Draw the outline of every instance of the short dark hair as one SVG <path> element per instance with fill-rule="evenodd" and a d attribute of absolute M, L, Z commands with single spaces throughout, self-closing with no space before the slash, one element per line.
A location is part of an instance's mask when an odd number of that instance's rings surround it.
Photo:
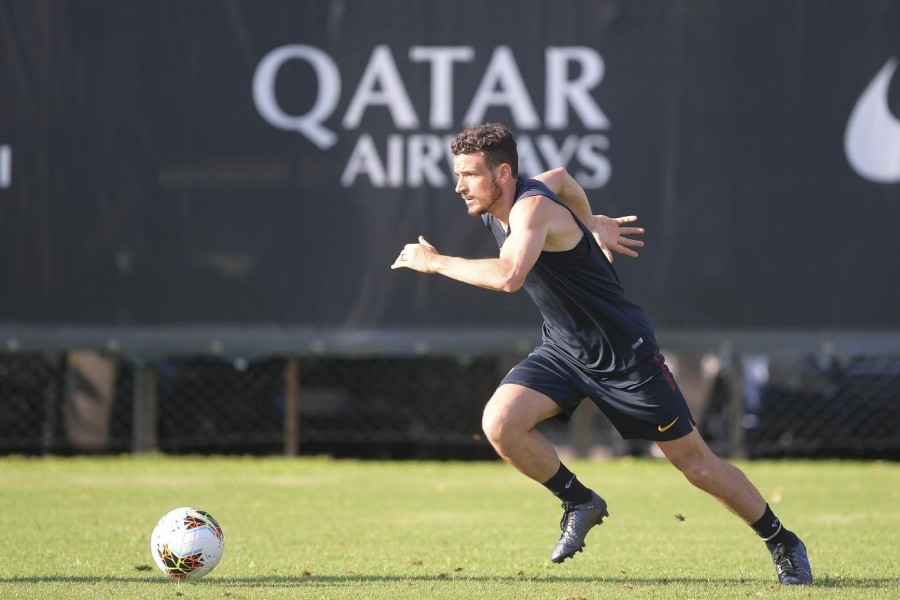
<path fill-rule="evenodd" d="M 465 129 L 456 135 L 451 144 L 451 150 L 454 156 L 462 154 L 484 153 L 486 166 L 492 169 L 505 162 L 510 165 L 513 177 L 518 177 L 518 156 L 516 142 L 512 133 L 507 127 L 498 123 L 487 123 L 482 125 L 474 126 Z"/>

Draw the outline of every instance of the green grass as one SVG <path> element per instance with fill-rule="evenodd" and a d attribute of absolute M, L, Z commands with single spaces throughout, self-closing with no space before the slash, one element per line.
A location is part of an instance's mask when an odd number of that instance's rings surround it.
<path fill-rule="evenodd" d="M 765 549 L 748 528 L 704 494 L 694 489 L 668 464 L 650 461 L 574 462 L 569 466 L 608 500 L 611 517 L 588 537 L 586 551 L 564 565 L 552 565 L 547 556 L 558 534 L 559 507 L 547 492 L 502 463 L 362 462 L 321 459 L 157 457 L 0 459 L 0 598 L 163 598 L 177 600 L 216 598 L 463 598 L 900 598 L 900 464 L 878 462 L 753 462 L 740 465 L 768 498 L 779 516 L 807 542 L 817 582 L 813 587 L 780 589 Z M 183 583 L 167 579 L 152 564 L 148 538 L 158 518 L 172 508 L 188 504 L 208 510 L 223 524 L 226 552 L 218 568 L 202 580 Z"/>

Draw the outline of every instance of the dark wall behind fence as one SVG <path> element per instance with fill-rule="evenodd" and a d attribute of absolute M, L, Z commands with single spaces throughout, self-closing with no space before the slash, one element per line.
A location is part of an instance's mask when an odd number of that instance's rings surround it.
<path fill-rule="evenodd" d="M 639 215 L 648 232 L 642 258 L 616 261 L 626 289 L 660 327 L 671 329 L 900 329 L 900 74 L 900 2 L 499 1 L 469 4 L 400 1 L 3 1 L 0 7 L 0 322 L 19 325 L 153 326 L 270 324 L 358 329 L 532 327 L 540 318 L 525 296 L 493 294 L 436 277 L 388 270 L 402 245 L 423 234 L 444 253 L 472 256 L 495 255 L 494 241 L 455 195 L 447 139 L 464 126 L 493 119 L 507 124 L 518 133 L 523 174 L 563 164 L 583 182 L 598 213 Z"/>

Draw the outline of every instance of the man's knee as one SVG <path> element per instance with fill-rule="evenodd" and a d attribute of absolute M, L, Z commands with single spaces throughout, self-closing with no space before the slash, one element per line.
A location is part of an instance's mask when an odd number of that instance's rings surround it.
<path fill-rule="evenodd" d="M 500 398 L 495 395 L 486 405 L 482 417 L 482 428 L 487 438 L 493 446 L 502 445 L 503 442 L 516 427 L 515 418 L 515 412 L 508 402 Z"/>
<path fill-rule="evenodd" d="M 507 386 L 498 389 L 486 405 L 482 417 L 482 428 L 489 441 L 495 446 L 501 445 L 507 440 L 519 434 L 530 431 L 540 422 L 560 412 L 558 406 L 551 400 L 542 394 L 519 386 Z"/>
<path fill-rule="evenodd" d="M 482 428 L 488 440 L 493 444 L 498 440 L 502 430 L 502 420 L 498 412 L 492 407 L 490 401 L 485 407 L 482 417 Z"/>
<path fill-rule="evenodd" d="M 694 485 L 702 489 L 708 489 L 710 485 L 714 483 L 722 470 L 723 461 L 713 454 L 694 431 L 683 439 L 672 442 L 665 442 L 660 445 L 670 462 Z"/>
<path fill-rule="evenodd" d="M 707 489 L 714 480 L 716 470 L 712 464 L 707 460 L 698 457 L 686 460 L 676 466 L 690 482 L 695 486 L 702 489 Z"/>

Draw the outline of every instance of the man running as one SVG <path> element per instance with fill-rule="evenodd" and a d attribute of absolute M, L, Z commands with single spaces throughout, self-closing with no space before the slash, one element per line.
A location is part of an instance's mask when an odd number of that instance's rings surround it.
<path fill-rule="evenodd" d="M 562 534 L 551 552 L 551 560 L 559 564 L 584 548 L 586 534 L 608 515 L 606 502 L 563 465 L 551 443 L 534 427 L 550 417 L 568 418 L 585 396 L 591 398 L 625 439 L 654 440 L 667 458 L 695 486 L 707 492 L 752 527 L 770 550 L 780 582 L 787 585 L 812 583 L 812 574 L 804 543 L 783 525 L 741 470 L 715 456 L 697 432 L 692 415 L 661 354 L 651 325 L 643 310 L 625 296 L 610 261 L 609 248 L 633 254 L 617 227 L 622 221 L 592 216 L 584 191 L 562 168 L 540 175 L 541 180 L 519 178 L 517 149 L 513 135 L 505 126 L 494 123 L 464 129 L 451 143 L 457 184 L 455 191 L 463 197 L 470 215 L 481 217 L 501 248 L 497 258 L 471 259 L 441 255 L 425 238 L 405 246 L 391 268 L 408 268 L 425 273 L 438 273 L 464 283 L 507 293 L 524 288 L 543 314 L 542 344 L 507 374 L 485 407 L 482 425 L 491 444 L 505 461 L 547 488 L 563 502 Z"/>

